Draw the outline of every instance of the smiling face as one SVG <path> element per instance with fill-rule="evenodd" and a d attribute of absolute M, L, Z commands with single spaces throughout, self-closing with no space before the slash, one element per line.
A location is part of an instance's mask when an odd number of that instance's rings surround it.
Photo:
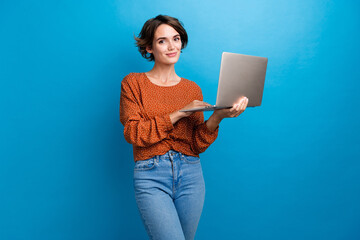
<path fill-rule="evenodd" d="M 182 45 L 180 34 L 172 27 L 166 24 L 162 24 L 155 30 L 154 38 L 151 46 L 146 47 L 146 51 L 153 54 L 155 59 L 155 63 L 165 64 L 167 65 L 171 64 L 175 64 L 178 60 L 180 56 L 180 53 Z"/>

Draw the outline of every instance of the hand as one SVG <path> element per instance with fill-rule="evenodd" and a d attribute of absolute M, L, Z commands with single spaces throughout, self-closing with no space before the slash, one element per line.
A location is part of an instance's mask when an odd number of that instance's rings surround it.
<path fill-rule="evenodd" d="M 213 114 L 216 118 L 221 120 L 225 118 L 232 118 L 237 117 L 242 113 L 244 112 L 247 106 L 248 102 L 248 98 L 244 97 L 242 97 L 238 103 L 234 104 L 232 108 L 230 109 L 225 109 L 215 110 Z"/>
<path fill-rule="evenodd" d="M 195 100 L 183 108 L 179 110 L 184 110 L 189 109 L 203 107 L 207 106 L 211 106 L 211 105 L 205 102 L 197 100 Z M 195 112 L 180 112 L 184 115 L 182 116 L 185 117 L 189 116 Z"/>
<path fill-rule="evenodd" d="M 174 124 L 179 120 L 184 117 L 187 117 L 194 113 L 195 112 L 184 112 L 176 111 L 172 113 L 171 112 L 170 117 L 172 124 Z M 205 102 L 197 100 L 194 100 L 194 101 L 184 107 L 185 108 L 183 108 L 179 110 L 183 110 L 200 107 L 211 106 L 211 105 Z"/>

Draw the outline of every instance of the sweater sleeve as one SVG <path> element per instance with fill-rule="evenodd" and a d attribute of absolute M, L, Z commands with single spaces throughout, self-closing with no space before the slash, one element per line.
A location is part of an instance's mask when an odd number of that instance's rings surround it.
<path fill-rule="evenodd" d="M 158 116 L 151 118 L 146 117 L 143 112 L 143 108 L 140 103 L 139 94 L 129 83 L 128 74 L 123 80 L 121 84 L 120 109 L 120 121 L 124 126 L 124 136 L 127 142 L 140 147 L 147 147 L 159 142 L 167 137 L 169 133 L 174 127 L 171 121 L 169 114 Z"/>
<path fill-rule="evenodd" d="M 206 120 L 204 123 L 204 115 L 201 111 L 198 115 L 197 120 L 198 118 L 197 124 L 193 133 L 193 151 L 197 154 L 199 154 L 205 151 L 216 139 L 218 135 L 219 127 L 219 126 L 214 130 L 216 131 L 211 131 L 206 124 Z M 203 101 L 203 97 L 200 89 L 199 95 L 200 94 L 199 98 Z"/>

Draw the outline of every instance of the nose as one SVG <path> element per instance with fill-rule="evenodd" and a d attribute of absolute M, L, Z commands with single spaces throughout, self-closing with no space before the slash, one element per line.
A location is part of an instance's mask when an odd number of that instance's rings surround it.
<path fill-rule="evenodd" d="M 169 41 L 168 49 L 170 50 L 174 49 L 174 43 L 171 41 Z"/>

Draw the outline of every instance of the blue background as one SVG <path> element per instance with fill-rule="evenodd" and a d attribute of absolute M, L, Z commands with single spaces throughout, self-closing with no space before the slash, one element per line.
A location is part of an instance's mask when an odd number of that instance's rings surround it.
<path fill-rule="evenodd" d="M 130 72 L 143 72 L 151 69 L 152 64 L 143 59 L 134 46 L 133 36 L 138 34 L 144 22 L 158 14 L 165 14 L 177 17 L 184 23 L 189 35 L 189 43 L 176 66 L 178 75 L 195 81 L 202 88 L 205 100 L 210 103 L 215 103 L 221 53 L 225 51 L 268 57 L 269 61 L 262 106 L 246 110 L 239 118 L 225 120 L 221 123 L 219 137 L 201 157 L 207 191 L 203 213 L 199 225 L 196 239 L 296 240 L 311 239 L 360 239 L 360 148 L 359 107 L 360 5 L 358 1 L 342 0 L 325 1 L 297 0 L 213 1 L 116 1 L 112 0 L 62 1 L 21 1 L 1 1 L 0 6 L 0 192 L 0 239 L 147 239 L 135 202 L 132 181 L 133 167 L 132 148 L 124 139 L 118 115 L 121 79 Z"/>

